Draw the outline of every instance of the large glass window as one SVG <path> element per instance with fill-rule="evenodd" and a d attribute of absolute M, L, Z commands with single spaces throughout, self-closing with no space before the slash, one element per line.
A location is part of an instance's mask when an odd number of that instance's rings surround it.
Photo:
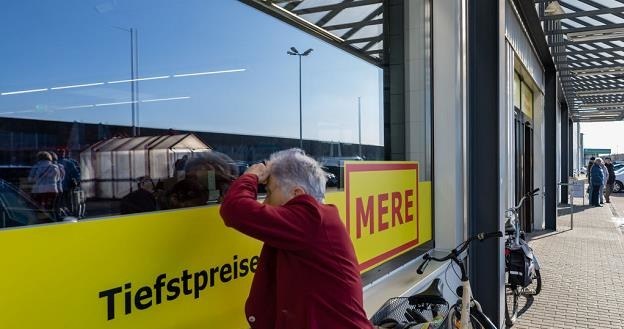
<path fill-rule="evenodd" d="M 0 96 L 0 179 L 24 193 L 16 195 L 47 210 L 52 218 L 59 220 L 68 216 L 91 217 L 202 205 L 219 200 L 219 180 L 201 158 L 212 150 L 223 152 L 233 159 L 232 165 L 243 171 L 249 163 L 263 159 L 276 150 L 299 146 L 301 122 L 303 147 L 311 155 L 329 162 L 351 157 L 375 160 L 383 158 L 381 69 L 237 1 L 104 1 L 99 2 L 9 2 L 0 15 L 0 26 L 4 32 Z M 305 57 L 287 55 L 289 47 L 314 50 Z M 20 221 L 28 225 L 37 221 L 28 219 Z M 329 184 L 339 185 L 339 176 Z"/>

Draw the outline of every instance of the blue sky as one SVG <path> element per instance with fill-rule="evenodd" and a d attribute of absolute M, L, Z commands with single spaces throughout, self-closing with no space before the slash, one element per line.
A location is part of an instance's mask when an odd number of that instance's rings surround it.
<path fill-rule="evenodd" d="M 130 33 L 114 27 L 137 28 L 139 44 L 139 78 L 154 77 L 168 77 L 139 82 L 140 98 L 140 126 L 250 134 L 299 138 L 298 71 L 298 59 L 285 53 L 292 45 L 302 50 L 313 48 L 313 53 L 303 59 L 303 137 L 311 139 L 350 142 L 358 142 L 357 98 L 362 97 L 362 142 L 381 146 L 383 138 L 380 134 L 381 88 L 380 69 L 235 0 L 190 1 L 173 1 L 69 0 L 65 1 L 15 1 L 6 3 L 0 15 L 0 26 L 3 32 L 3 51 L 0 69 L 0 95 L 0 116 L 129 125 L 131 120 L 130 83 L 109 83 L 130 78 Z M 239 69 L 235 72 L 182 77 L 174 75 Z M 97 85 L 51 90 L 57 88 L 84 84 Z M 15 92 L 48 88 L 42 91 L 11 94 Z"/>

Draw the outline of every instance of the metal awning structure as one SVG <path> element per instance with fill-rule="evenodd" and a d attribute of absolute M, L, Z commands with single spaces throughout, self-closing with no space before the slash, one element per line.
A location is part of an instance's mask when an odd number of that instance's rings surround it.
<path fill-rule="evenodd" d="M 624 0 L 534 0 L 550 50 L 559 74 L 563 92 L 569 108 L 571 118 L 575 121 L 586 122 L 624 120 Z"/>
<path fill-rule="evenodd" d="M 373 64 L 380 66 L 382 63 L 384 50 L 383 45 L 383 0 L 239 0 L 242 2 L 252 6 L 307 32 L 319 37 Z M 284 44 L 285 52 L 289 47 L 297 45 Z"/>

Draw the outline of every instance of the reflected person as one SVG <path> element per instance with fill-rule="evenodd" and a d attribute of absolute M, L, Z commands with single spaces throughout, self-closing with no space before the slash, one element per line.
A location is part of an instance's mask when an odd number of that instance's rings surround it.
<path fill-rule="evenodd" d="M 28 178 L 29 183 L 33 183 L 31 193 L 34 200 L 45 210 L 53 214 L 55 202 L 58 192 L 58 188 L 61 176 L 59 168 L 52 161 L 52 156 L 49 152 L 41 151 L 36 154 L 37 161 L 30 171 Z"/>
<path fill-rule="evenodd" d="M 225 197 L 220 210 L 224 223 L 242 233 L 264 242 L 245 309 L 248 323 L 254 329 L 295 328 L 318 329 L 324 328 L 359 329 L 372 328 L 363 308 L 362 284 L 354 248 L 336 207 L 322 203 L 325 191 L 326 175 L 319 164 L 299 149 L 291 149 L 272 154 L 266 166 L 261 163 L 252 166 L 234 182 Z M 258 183 L 266 183 L 266 198 L 263 204 L 257 202 Z"/>
<path fill-rule="evenodd" d="M 206 205 L 211 199 L 211 191 L 217 194 L 216 201 L 221 201 L 223 195 L 229 186 L 230 182 L 238 176 L 238 171 L 232 160 L 226 155 L 215 151 L 210 151 L 190 159 L 186 162 L 184 178 L 173 186 L 166 196 L 169 208 L 181 208 Z M 214 186 L 212 183 L 212 177 L 210 173 L 214 173 Z"/>

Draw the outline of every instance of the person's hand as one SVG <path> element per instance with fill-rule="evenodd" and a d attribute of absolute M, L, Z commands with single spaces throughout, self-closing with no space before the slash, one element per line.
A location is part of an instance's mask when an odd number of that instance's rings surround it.
<path fill-rule="evenodd" d="M 267 180 L 269 175 L 269 171 L 266 165 L 262 163 L 257 163 L 248 168 L 245 172 L 247 175 L 247 173 L 256 175 L 258 178 L 258 182 L 261 184 L 265 184 Z"/>

